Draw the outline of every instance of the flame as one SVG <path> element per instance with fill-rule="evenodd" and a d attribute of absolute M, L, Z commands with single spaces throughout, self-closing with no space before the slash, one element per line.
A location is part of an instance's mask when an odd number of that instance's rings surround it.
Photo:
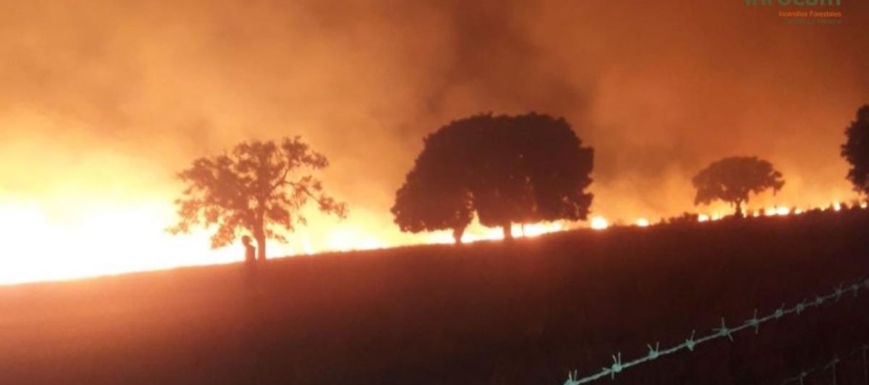
<path fill-rule="evenodd" d="M 527 225 L 518 236 L 535 237 L 545 234 L 564 230 L 563 224 L 556 222 L 557 223 L 545 224 L 539 224 Z M 517 236 L 515 233 L 514 236 Z"/>
<path fill-rule="evenodd" d="M 174 208 L 164 200 L 129 201 L 106 199 L 87 201 L 78 197 L 75 205 L 63 205 L 26 198 L 7 198 L 0 203 L 0 232 L 7 241 L 2 252 L 8 256 L 0 268 L 0 284 L 69 279 L 129 272 L 167 269 L 184 266 L 219 264 L 242 261 L 243 253 L 237 244 L 217 250 L 210 250 L 209 233 L 205 230 L 182 236 L 173 236 L 162 230 L 175 220 Z M 388 232 L 373 224 L 367 227 L 364 217 L 354 222 L 327 225 L 328 230 L 320 234 L 307 229 L 291 237 L 289 245 L 268 242 L 269 256 L 310 255 L 330 250 L 343 251 L 377 249 L 413 243 L 453 243 L 452 233 L 448 231 L 416 236 Z M 544 234 L 566 230 L 570 227 L 564 221 L 512 227 L 513 237 L 537 237 Z M 462 242 L 495 241 L 503 239 L 501 228 L 485 228 L 475 223 L 463 236 Z M 785 205 L 774 205 L 757 211 L 753 215 L 784 216 L 801 214 L 810 208 L 791 208 Z M 590 219 L 590 227 L 596 231 L 610 228 L 610 222 L 601 215 Z M 715 221 L 723 217 L 717 212 L 696 215 L 699 222 Z M 650 220 L 641 217 L 633 222 L 640 227 L 650 226 Z M 822 209 L 842 210 L 842 204 L 836 201 Z M 869 202 L 861 201 L 858 206 L 866 210 Z"/>
<path fill-rule="evenodd" d="M 462 236 L 462 241 L 468 243 L 480 241 L 495 240 L 503 240 L 504 238 L 503 230 L 498 228 L 493 228 L 491 229 L 485 228 L 479 231 L 466 233 Z M 511 228 L 511 234 L 515 234 L 513 230 Z"/>
<path fill-rule="evenodd" d="M 243 260 L 243 250 L 239 243 L 215 250 L 210 248 L 210 233 L 204 229 L 185 235 L 171 235 L 163 230 L 177 219 L 172 205 L 163 201 L 132 202 L 108 199 L 104 202 L 80 201 L 72 209 L 70 204 L 62 210 L 44 201 L 8 198 L 0 206 L 0 232 L 6 241 L 3 247 L 4 258 L 0 267 L 0 284 L 13 284 L 38 281 L 63 280 L 140 271 L 164 270 L 178 267 L 232 263 Z M 289 244 L 267 241 L 267 249 L 270 259 L 279 256 L 308 255 L 330 250 L 341 251 L 375 249 L 409 242 L 407 238 L 382 238 L 368 232 L 361 226 L 340 226 L 328 232 L 324 240 L 304 234 L 291 235 Z"/>
<path fill-rule="evenodd" d="M 357 228 L 353 228 L 346 226 L 342 226 L 329 231 L 327 238 L 327 246 L 326 250 L 339 251 L 345 252 L 348 251 L 381 249 L 387 247 L 386 242 L 372 235 L 364 233 Z M 311 250 L 310 246 L 308 249 Z"/>
<path fill-rule="evenodd" d="M 567 229 L 564 223 L 557 222 L 551 223 L 543 223 L 524 225 L 515 225 L 511 227 L 511 233 L 514 238 L 520 238 L 524 237 L 528 238 L 535 237 L 545 234 L 563 231 Z M 503 230 L 499 228 L 486 228 L 476 224 L 468 228 L 461 238 L 462 243 L 472 243 L 482 241 L 496 241 L 504 239 Z M 453 244 L 454 240 L 451 232 L 447 231 L 439 231 L 429 235 L 427 241 L 432 244 Z"/>
<path fill-rule="evenodd" d="M 773 216 L 780 216 L 801 215 L 812 208 L 802 208 L 783 205 L 779 205 L 777 206 L 770 206 L 753 212 L 751 216 L 756 218 L 762 216 L 772 217 Z M 832 210 L 837 212 L 841 211 L 844 207 L 842 203 L 838 201 L 834 201 L 826 206 L 817 206 L 816 209 L 822 211 Z M 704 222 L 717 220 L 722 218 L 717 212 L 710 215 L 706 214 L 697 214 L 698 222 Z M 869 202 L 859 202 L 859 208 L 864 209 L 869 208 Z M 858 205 L 855 202 L 855 209 Z"/>
<path fill-rule="evenodd" d="M 308 255 L 312 255 L 315 252 L 313 248 L 309 239 L 305 238 L 303 241 L 303 248 L 304 254 Z"/>
<path fill-rule="evenodd" d="M 12 263 L 6 263 L 0 270 L 0 282 L 7 284 L 34 281 L 71 279 L 97 275 L 109 275 L 132 271 L 158 270 L 184 265 L 198 265 L 228 263 L 240 260 L 241 256 L 230 250 L 210 251 L 208 233 L 197 232 L 185 237 L 173 237 L 163 231 L 173 212 L 162 210 L 159 205 L 144 205 L 134 206 L 115 204 L 92 205 L 87 215 L 68 219 L 54 217 L 34 201 L 0 205 L 0 231 L 8 241 L 4 246 L 6 255 L 17 256 Z"/>
<path fill-rule="evenodd" d="M 603 230 L 608 228 L 609 227 L 609 223 L 605 218 L 598 216 L 593 218 L 592 219 L 590 225 L 591 228 L 597 230 Z"/>

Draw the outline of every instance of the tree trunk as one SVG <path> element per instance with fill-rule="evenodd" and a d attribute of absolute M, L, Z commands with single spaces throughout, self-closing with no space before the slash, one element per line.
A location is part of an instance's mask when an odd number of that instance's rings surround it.
<path fill-rule="evenodd" d="M 260 200 L 258 208 L 255 213 L 255 221 L 253 234 L 257 244 L 257 261 L 266 261 L 266 238 L 264 228 L 265 213 L 263 209 L 264 203 Z"/>
<path fill-rule="evenodd" d="M 513 239 L 512 230 L 512 224 L 509 220 L 502 225 L 503 237 L 506 240 L 511 240 Z"/>
<path fill-rule="evenodd" d="M 460 227 L 457 227 L 453 229 L 453 236 L 455 244 L 458 245 L 462 243 L 461 239 L 465 230 L 464 226 Z"/>
<path fill-rule="evenodd" d="M 257 260 L 260 261 L 265 261 L 266 259 L 266 240 L 264 235 L 259 235 L 256 237 L 257 245 Z"/>
<path fill-rule="evenodd" d="M 742 202 L 741 200 L 737 200 L 735 204 L 736 208 L 735 209 L 735 214 L 736 218 L 743 218 L 744 216 L 742 209 Z"/>

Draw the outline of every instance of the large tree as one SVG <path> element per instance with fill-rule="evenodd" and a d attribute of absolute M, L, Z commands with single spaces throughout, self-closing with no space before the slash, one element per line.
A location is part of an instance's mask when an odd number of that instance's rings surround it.
<path fill-rule="evenodd" d="M 719 199 L 735 207 L 735 215 L 742 217 L 742 205 L 748 202 L 750 193 L 758 194 L 771 188 L 774 193 L 780 190 L 784 184 L 781 173 L 775 170 L 770 162 L 754 157 L 727 157 L 712 163 L 706 168 L 702 170 L 692 179 L 692 183 L 696 190 L 695 205 L 711 203 Z"/>
<path fill-rule="evenodd" d="M 534 204 L 531 220 L 536 221 L 551 221 L 560 219 L 583 220 L 587 218 L 593 195 L 584 191 L 592 182 L 590 176 L 593 169 L 593 149 L 584 146 L 565 119 L 556 119 L 546 115 L 532 113 L 515 117 L 513 125 L 518 144 L 521 149 L 520 159 L 525 181 L 531 188 L 532 200 Z"/>
<path fill-rule="evenodd" d="M 846 177 L 852 184 L 854 189 L 862 194 L 869 194 L 869 105 L 865 105 L 858 109 L 855 120 L 847 127 L 846 132 L 847 141 L 841 146 L 841 155 L 851 166 Z"/>
<path fill-rule="evenodd" d="M 404 184 L 398 191 L 392 211 L 402 231 L 430 231 L 451 228 L 458 233 L 466 227 L 475 213 L 483 226 L 502 228 L 505 238 L 513 237 L 510 230 L 513 223 L 525 224 L 563 219 L 575 220 L 586 219 L 593 195 L 584 191 L 591 183 L 590 176 L 594 154 L 590 148 L 584 147 L 566 121 L 539 114 L 530 113 L 518 116 L 494 116 L 490 114 L 478 115 L 452 122 L 425 138 L 424 147 Z M 413 201 L 408 197 L 416 190 Z M 410 223 L 418 224 L 411 229 Z"/>
<path fill-rule="evenodd" d="M 395 222 L 403 232 L 417 233 L 427 231 L 452 230 L 455 243 L 460 243 L 463 233 L 473 218 L 472 196 L 467 181 L 471 174 L 470 167 L 472 150 L 469 146 L 474 144 L 467 141 L 463 141 L 461 135 L 472 135 L 490 123 L 490 116 L 481 115 L 466 119 L 452 122 L 439 131 L 424 138 L 424 149 L 417 158 L 413 169 L 407 174 L 406 181 L 397 192 L 395 202 L 391 210 Z"/>
<path fill-rule="evenodd" d="M 593 196 L 584 190 L 592 183 L 590 176 L 593 166 L 593 152 L 591 148 L 585 147 L 565 120 L 537 113 L 529 113 L 523 115 L 494 117 L 494 124 L 479 137 L 479 144 L 474 147 L 473 169 L 476 173 L 470 180 L 471 190 L 475 197 L 477 215 L 481 224 L 491 227 L 502 227 L 505 239 L 512 237 L 511 228 L 513 223 L 525 224 L 563 219 L 572 220 L 586 219 Z"/>
<path fill-rule="evenodd" d="M 342 218 L 346 215 L 346 204 L 338 202 L 324 193 L 321 181 L 310 173 L 328 167 L 327 157 L 311 150 L 298 136 L 275 142 L 249 141 L 240 143 L 229 153 L 195 159 L 190 167 L 179 172 L 176 176 L 187 186 L 181 197 L 175 201 L 180 222 L 168 230 L 173 234 L 188 233 L 195 227 L 203 227 L 210 230 L 216 228 L 211 238 L 212 249 L 226 246 L 242 235 L 251 235 L 258 245 L 257 260 L 266 259 L 266 239 L 287 242 L 281 230 L 291 233 L 297 225 L 308 224 L 302 210 L 310 200 L 315 202 L 320 212 L 337 215 Z"/>

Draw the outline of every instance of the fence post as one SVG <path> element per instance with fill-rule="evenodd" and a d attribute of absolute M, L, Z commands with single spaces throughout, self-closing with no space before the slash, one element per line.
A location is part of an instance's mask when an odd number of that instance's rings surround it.
<path fill-rule="evenodd" d="M 829 366 L 831 367 L 832 377 L 832 383 L 833 385 L 837 385 L 837 377 L 836 368 L 839 361 L 838 357 L 835 357 L 831 362 Z"/>

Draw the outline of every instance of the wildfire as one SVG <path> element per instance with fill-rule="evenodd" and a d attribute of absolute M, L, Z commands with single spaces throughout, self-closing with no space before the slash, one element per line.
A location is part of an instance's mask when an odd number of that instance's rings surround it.
<path fill-rule="evenodd" d="M 511 233 L 514 238 L 528 238 L 537 237 L 541 235 L 566 230 L 566 226 L 563 223 L 557 222 L 551 223 L 543 223 L 524 225 L 514 225 L 511 229 Z M 482 241 L 495 241 L 504 239 L 503 232 L 500 228 L 486 228 L 479 225 L 475 225 L 468 228 L 461 238 L 462 243 L 472 243 Z M 428 238 L 428 243 L 437 244 L 448 244 L 455 243 L 451 232 L 444 231 L 431 234 Z"/>
<path fill-rule="evenodd" d="M 545 234 L 554 232 L 563 231 L 565 227 L 560 223 L 556 223 L 549 224 L 536 224 L 524 226 L 519 236 L 530 237 L 536 237 Z M 516 236 L 515 231 L 513 236 Z"/>
<path fill-rule="evenodd" d="M 173 236 L 162 231 L 175 220 L 174 207 L 163 201 L 138 202 L 118 201 L 81 202 L 73 211 L 58 210 L 62 205 L 47 205 L 43 202 L 24 199 L 7 199 L 0 207 L 0 232 L 7 241 L 4 245 L 5 262 L 0 268 L 0 284 L 67 279 L 141 271 L 166 269 L 184 266 L 231 263 L 241 261 L 242 255 L 237 244 L 213 251 L 209 247 L 209 234 L 203 230 L 184 236 Z M 321 252 L 377 249 L 412 243 L 453 243 L 451 231 L 415 236 L 382 230 L 387 225 L 375 226 L 364 217 L 348 223 L 330 224 L 322 234 L 303 228 L 299 233 L 291 236 L 289 244 L 267 243 L 269 256 L 311 255 Z M 512 227 L 511 232 L 515 238 L 533 237 L 569 229 L 568 223 L 554 222 Z M 462 242 L 472 242 L 504 239 L 501 228 L 485 228 L 475 223 L 463 236 Z M 786 216 L 803 214 L 810 209 L 776 205 L 753 211 L 752 216 Z M 590 219 L 590 228 L 599 231 L 610 228 L 610 222 L 601 215 Z M 725 217 L 717 212 L 697 215 L 697 222 L 715 221 Z M 821 208 L 841 211 L 846 207 L 836 200 Z M 642 216 L 632 223 L 638 227 L 648 227 L 652 222 Z M 869 208 L 867 202 L 861 202 L 853 207 Z"/>
<path fill-rule="evenodd" d="M 0 232 L 6 241 L 3 245 L 4 258 L 0 267 L 0 284 L 12 284 L 38 281 L 63 280 L 140 271 L 162 270 L 183 266 L 223 264 L 241 261 L 243 256 L 237 243 L 214 251 L 210 247 L 209 233 L 203 230 L 187 235 L 172 236 L 163 230 L 175 220 L 174 207 L 164 202 L 137 203 L 125 202 L 83 202 L 74 210 L 60 211 L 54 206 L 32 200 L 10 200 L 0 205 Z M 339 226 L 319 237 L 304 233 L 291 236 L 288 244 L 266 242 L 269 257 L 279 256 L 308 255 L 330 250 L 341 251 L 374 249 L 411 242 L 406 238 L 381 238 L 365 231 L 363 226 Z"/>
<path fill-rule="evenodd" d="M 777 216 L 781 216 L 800 215 L 805 213 L 808 209 L 780 205 L 778 206 L 772 206 L 760 209 L 751 213 L 750 216 L 756 218 L 762 216 L 770 217 Z M 835 201 L 826 206 L 817 206 L 816 210 L 825 211 L 832 210 L 837 212 L 841 211 L 844 207 L 842 203 L 838 201 Z M 723 218 L 717 212 L 710 215 L 706 214 L 698 214 L 697 217 L 698 222 L 704 222 L 717 220 Z M 869 208 L 869 202 L 865 202 L 855 203 L 854 207 L 865 209 Z"/>
<path fill-rule="evenodd" d="M 608 228 L 609 227 L 609 223 L 605 218 L 598 216 L 593 218 L 592 219 L 590 225 L 591 228 L 597 230 L 603 230 Z"/>
<path fill-rule="evenodd" d="M 388 247 L 383 241 L 373 236 L 365 234 L 357 229 L 344 227 L 340 227 L 329 232 L 327 239 L 327 245 L 326 250 L 339 251 L 367 250 L 380 249 Z M 308 254 L 314 249 L 310 246 L 310 241 L 305 240 L 305 253 Z"/>
<path fill-rule="evenodd" d="M 303 248 L 304 254 L 309 255 L 311 255 L 315 253 L 314 249 L 312 246 L 310 241 L 306 238 L 303 241 Z"/>
<path fill-rule="evenodd" d="M 14 257 L 0 269 L 0 282 L 5 283 L 70 279 L 96 275 L 115 274 L 126 272 L 163 269 L 183 265 L 197 265 L 226 263 L 241 260 L 230 250 L 208 250 L 208 236 L 203 231 L 186 237 L 173 237 L 163 232 L 168 222 L 164 220 L 168 213 L 157 207 L 146 205 L 137 207 L 110 205 L 91 207 L 87 216 L 72 218 L 57 218 L 34 202 L 0 205 L 0 231 L 8 241 L 3 246 L 5 255 Z"/>

